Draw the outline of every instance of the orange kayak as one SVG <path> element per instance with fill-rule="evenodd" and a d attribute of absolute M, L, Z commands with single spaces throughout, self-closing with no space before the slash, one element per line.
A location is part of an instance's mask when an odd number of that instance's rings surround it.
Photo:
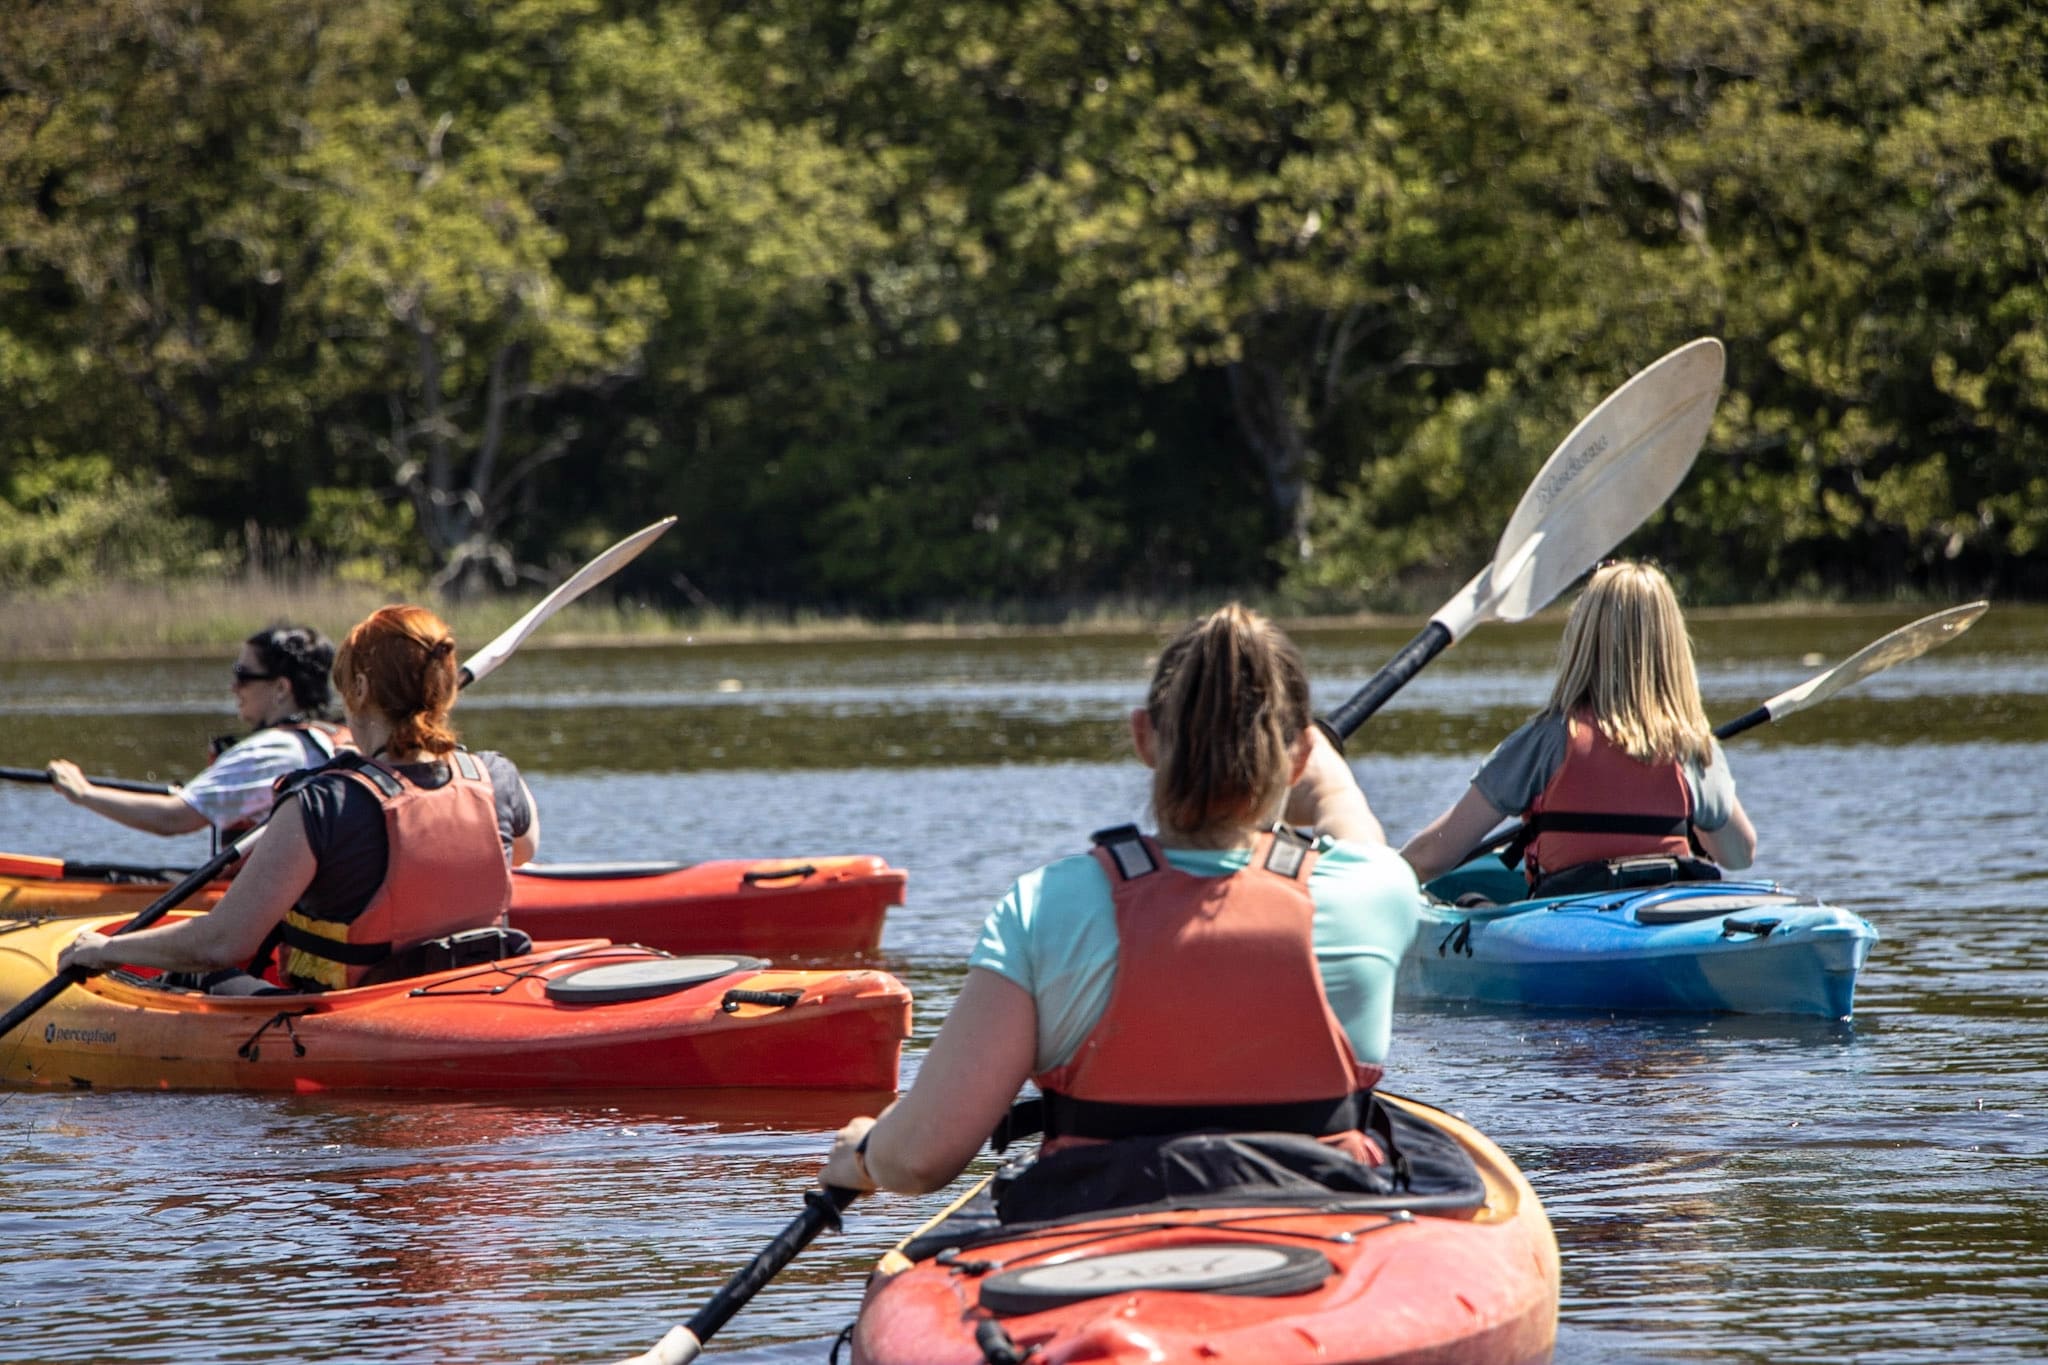
<path fill-rule="evenodd" d="M 333 1089 L 456 1090 L 684 1089 L 748 1087 L 894 1091 L 912 1003 L 904 985 L 885 972 L 773 970 L 741 956 L 675 957 L 642 947 L 593 941 L 532 945 L 532 952 L 321 995 L 216 996 L 172 987 L 140 971 L 114 970 L 72 986 L 0 1041 L 0 1078 L 9 1083 L 75 1088 L 226 1089 L 312 1092 Z M 0 936 L 0 1008 L 15 1004 L 56 975 L 56 953 L 80 931 L 77 919 L 21 923 Z"/>
<path fill-rule="evenodd" d="M 1459 1190 L 1439 1195 L 1347 1193 L 1287 1200 L 1214 1193 L 1018 1225 L 997 1220 L 986 1187 L 971 1193 L 889 1253 L 872 1275 L 852 1336 L 853 1360 L 871 1365 L 982 1365 L 991 1360 L 1026 1359 L 1037 1365 L 1242 1361 L 1273 1365 L 1374 1362 L 1378 1365 L 1524 1365 L 1552 1358 L 1559 1293 L 1559 1255 L 1548 1221 L 1534 1193 L 1510 1160 L 1471 1126 L 1424 1105 L 1382 1093 L 1380 1100 L 1450 1141 L 1470 1159 Z"/>
<path fill-rule="evenodd" d="M 605 938 L 679 953 L 736 952 L 781 957 L 842 957 L 877 952 L 887 908 L 904 902 L 907 873 L 873 854 L 767 859 L 719 859 L 690 864 L 661 862 L 530 864 L 515 870 L 511 923 L 536 939 Z M 0 852 L 0 915 L 133 915 L 162 894 L 185 870 L 123 864 L 95 864 Z M 215 902 L 228 886 L 224 880 L 200 891 L 190 903 L 199 908 Z"/>

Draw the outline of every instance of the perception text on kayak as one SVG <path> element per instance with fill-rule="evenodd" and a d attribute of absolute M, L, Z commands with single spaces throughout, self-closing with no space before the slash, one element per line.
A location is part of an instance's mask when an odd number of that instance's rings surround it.
<path fill-rule="evenodd" d="M 96 1027 L 81 1028 L 61 1027 L 52 1023 L 46 1026 L 44 1040 L 46 1044 L 57 1042 L 112 1045 L 118 1041 L 117 1031 Z"/>
<path fill-rule="evenodd" d="M 1542 480 L 1537 491 L 1538 505 L 1547 507 L 1562 489 L 1566 485 L 1589 464 L 1600 456 L 1610 446 L 1610 439 L 1604 434 L 1574 456 L 1563 466 Z"/>

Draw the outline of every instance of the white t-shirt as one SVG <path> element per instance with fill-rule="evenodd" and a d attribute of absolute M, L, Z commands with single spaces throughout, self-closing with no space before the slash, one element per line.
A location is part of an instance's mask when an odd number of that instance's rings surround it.
<path fill-rule="evenodd" d="M 275 782 L 280 778 L 323 762 L 326 756 L 305 732 L 268 727 L 231 746 L 191 782 L 176 793 L 218 830 L 266 818 L 272 808 Z"/>

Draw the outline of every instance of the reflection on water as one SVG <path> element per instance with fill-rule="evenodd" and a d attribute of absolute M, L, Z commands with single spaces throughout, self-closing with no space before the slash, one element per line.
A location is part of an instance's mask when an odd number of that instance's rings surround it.
<path fill-rule="evenodd" d="M 1853 1023 L 1765 1018 L 1608 1018 L 1420 1005 L 1399 1010 L 1388 1084 L 1469 1116 L 1523 1165 L 1547 1205 L 1564 1251 L 1563 1362 L 2042 1360 L 2048 1345 L 2048 879 L 2035 855 L 2048 747 L 2048 614 L 1999 608 L 1952 647 L 1729 745 L 1730 762 L 1763 835 L 1760 874 L 1823 893 L 1881 928 Z M 0 1357 L 25 1360 L 606 1361 L 643 1349 L 691 1311 L 795 1211 L 834 1127 L 882 1097 L 655 1096 L 415 1099 L 13 1093 L 0 1100 Z M 942 1017 L 986 907 L 1020 869 L 1081 847 L 1089 830 L 1142 815 L 1145 779 L 1123 756 L 1123 721 L 1155 639 L 1130 638 L 523 653 L 462 704 L 470 739 L 512 753 L 530 772 L 554 860 L 875 851 L 912 870 L 908 904 L 891 913 L 884 954 L 917 995 L 910 1069 Z M 1388 829 L 1401 838 L 1459 793 L 1480 755 L 1541 699 L 1556 634 L 1554 624 L 1479 630 L 1401 695 L 1352 745 L 1352 757 Z M 219 662 L 0 666 L 8 764 L 70 753 L 96 772 L 185 774 L 226 714 Z M 718 1359 L 822 1362 L 875 1254 L 932 1211 L 931 1200 L 866 1200 L 726 1329 Z M 1907 609 L 1787 622 L 1708 619 L 1698 632 L 1711 711 L 1733 717 L 1920 612 Z M 0 785 L 0 848 L 98 859 L 198 861 L 205 844 L 119 832 L 35 787 Z M 1341 696 L 1408 636 L 1391 631 L 1314 632 L 1306 638 L 1319 697 Z"/>

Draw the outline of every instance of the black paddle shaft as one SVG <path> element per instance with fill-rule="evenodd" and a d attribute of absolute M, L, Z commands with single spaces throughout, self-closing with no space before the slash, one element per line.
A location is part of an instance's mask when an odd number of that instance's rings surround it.
<path fill-rule="evenodd" d="M 206 863 L 195 869 L 114 932 L 116 936 L 149 927 L 242 856 L 244 843 L 256 832 L 252 831 L 226 847 Z M 82 982 L 91 972 L 73 965 L 62 970 L 43 986 L 19 1002 L 0 1019 L 0 1036 L 4 1036 L 72 985 Z"/>
<path fill-rule="evenodd" d="M 686 1326 L 700 1343 L 705 1342 L 814 1239 L 825 1230 L 838 1230 L 841 1226 L 840 1213 L 858 1197 L 861 1191 L 835 1186 L 824 1186 L 804 1193 L 805 1209 L 776 1235 L 747 1265 L 730 1277 L 706 1305 L 690 1318 Z"/>
<path fill-rule="evenodd" d="M 1768 706 L 1760 706 L 1715 728 L 1713 732 L 1717 739 L 1725 740 L 1771 721 L 1772 715 Z"/>
<path fill-rule="evenodd" d="M 1435 657 L 1454 641 L 1450 629 L 1433 618 L 1424 629 L 1410 641 L 1363 687 L 1335 710 L 1317 722 L 1341 752 L 1345 740 Z"/>
<path fill-rule="evenodd" d="M 87 777 L 87 781 L 95 786 L 124 791 L 160 795 L 170 794 L 173 789 L 168 784 L 146 782 L 106 777 Z M 27 782 L 53 783 L 47 770 L 9 767 L 0 767 L 0 780 Z"/>

